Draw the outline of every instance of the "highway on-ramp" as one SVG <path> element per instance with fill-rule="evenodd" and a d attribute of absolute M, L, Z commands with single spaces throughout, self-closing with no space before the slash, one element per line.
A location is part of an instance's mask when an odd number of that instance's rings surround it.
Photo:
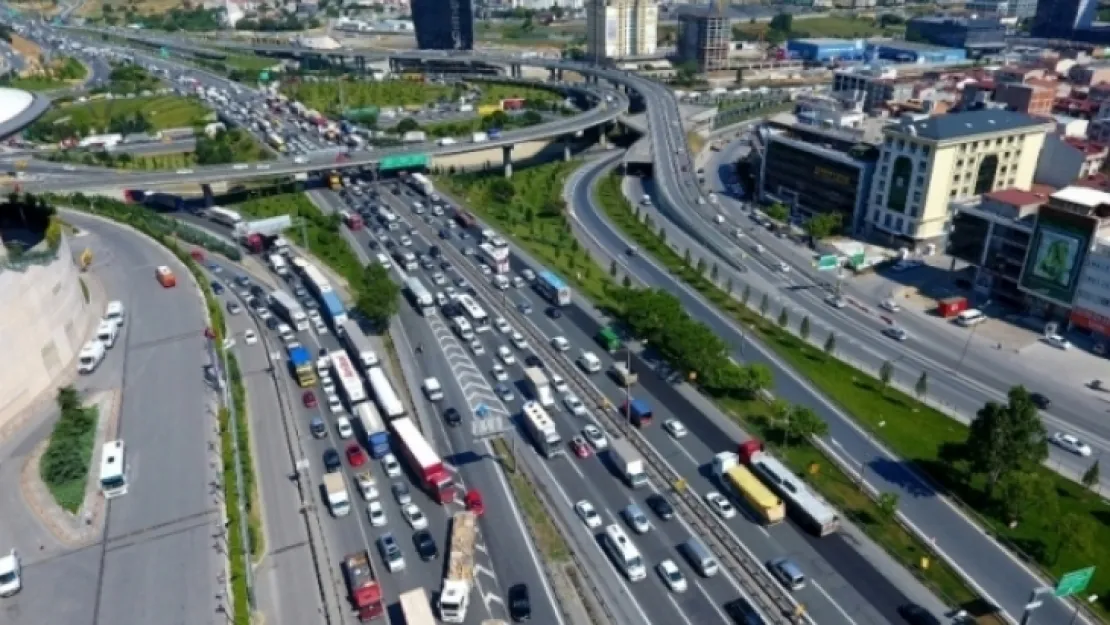
<path fill-rule="evenodd" d="M 119 227 L 85 216 L 67 213 L 66 220 L 87 232 L 79 241 L 94 251 L 95 265 L 109 298 L 122 301 L 128 310 L 123 335 L 109 353 L 103 368 L 77 387 L 121 389 L 118 431 L 127 444 L 129 494 L 108 501 L 105 534 L 97 543 L 67 551 L 51 553 L 28 547 L 23 552 L 26 566 L 23 592 L 4 603 L 17 606 L 6 610 L 16 624 L 69 623 L 144 625 L 155 622 L 176 625 L 223 624 L 226 618 L 217 612 L 223 591 L 220 576 L 225 562 L 219 534 L 223 527 L 218 494 L 210 484 L 216 476 L 218 441 L 213 414 L 214 397 L 203 381 L 202 368 L 206 364 L 203 303 L 186 270 L 162 248 Z M 179 277 L 178 288 L 164 290 L 154 278 L 155 267 L 168 263 Z"/>

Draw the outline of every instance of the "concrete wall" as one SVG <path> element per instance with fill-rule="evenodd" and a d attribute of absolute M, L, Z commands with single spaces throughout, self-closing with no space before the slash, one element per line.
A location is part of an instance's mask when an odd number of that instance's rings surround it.
<path fill-rule="evenodd" d="M 444 171 L 453 166 L 458 171 L 472 171 L 502 167 L 504 163 L 502 148 L 498 147 L 485 150 L 447 156 L 437 156 L 433 159 L 432 166 Z M 512 160 L 514 164 L 529 160 L 536 162 L 544 162 L 563 157 L 563 142 L 559 140 L 544 140 L 519 143 L 514 146 Z"/>
<path fill-rule="evenodd" d="M 56 260 L 48 265 L 33 265 L 21 270 L 0 267 L 0 290 L 5 296 L 0 304 L 0 353 L 8 355 L 0 366 L 0 415 L 10 415 L 24 408 L 52 386 L 54 382 L 73 362 L 81 348 L 81 341 L 94 317 L 98 317 L 103 311 L 93 311 L 86 302 L 78 279 L 79 271 L 73 259 L 68 239 L 63 238 Z"/>

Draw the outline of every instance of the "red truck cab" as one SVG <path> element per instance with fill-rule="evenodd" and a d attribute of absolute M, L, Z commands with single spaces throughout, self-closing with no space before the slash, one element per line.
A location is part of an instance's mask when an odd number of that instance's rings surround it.
<path fill-rule="evenodd" d="M 484 513 L 484 503 L 480 491 L 472 489 L 467 491 L 464 497 L 464 504 L 467 510 L 478 516 L 482 516 Z"/>
<path fill-rule="evenodd" d="M 353 606 L 358 612 L 359 622 L 368 622 L 381 617 L 384 613 L 381 589 L 376 579 L 369 556 L 366 551 L 346 555 L 344 559 L 343 566 L 349 592 L 349 597 Z"/>

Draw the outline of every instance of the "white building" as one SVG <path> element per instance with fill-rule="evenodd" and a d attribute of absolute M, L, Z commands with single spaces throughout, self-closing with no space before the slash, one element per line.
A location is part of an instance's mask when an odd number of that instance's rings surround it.
<path fill-rule="evenodd" d="M 587 6 L 587 53 L 589 57 L 617 59 L 632 57 L 656 55 L 657 49 L 658 8 L 655 0 L 591 0 Z"/>

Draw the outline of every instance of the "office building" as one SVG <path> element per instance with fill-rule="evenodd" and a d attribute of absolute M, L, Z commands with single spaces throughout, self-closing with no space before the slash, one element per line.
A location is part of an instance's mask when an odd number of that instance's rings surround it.
<path fill-rule="evenodd" d="M 410 0 L 411 9 L 417 45 L 420 50 L 472 50 L 474 45 L 474 25 L 473 0 Z"/>
<path fill-rule="evenodd" d="M 764 149 L 759 176 L 758 190 L 761 201 L 782 203 L 791 209 L 791 221 L 802 223 L 815 215 L 832 214 L 840 216 L 843 233 L 860 233 L 866 213 L 868 192 L 879 153 L 878 141 L 869 141 L 868 134 L 878 139 L 880 133 L 868 133 L 856 111 L 843 111 L 844 116 L 832 111 L 821 114 L 811 108 L 798 115 L 782 114 L 771 117 L 762 136 Z M 843 125 L 835 126 L 829 124 L 830 118 Z"/>
<path fill-rule="evenodd" d="M 914 81 L 901 79 L 895 69 L 881 66 L 858 66 L 835 71 L 832 91 L 838 98 L 857 102 L 864 113 L 873 114 L 885 103 L 893 101 L 906 101 L 914 95 Z"/>
<path fill-rule="evenodd" d="M 942 240 L 947 234 L 950 202 L 1006 188 L 1030 188 L 1037 162 L 1047 132 L 1054 128 L 1054 122 L 1025 114 L 995 109 L 943 114 L 918 121 L 903 120 L 885 128 L 881 156 L 872 187 L 867 223 L 872 232 L 886 234 L 892 243 L 916 249 L 927 248 Z"/>
<path fill-rule="evenodd" d="M 1083 138 L 1065 137 L 1055 134 L 1049 134 L 1045 140 L 1034 177 L 1036 183 L 1061 188 L 1098 173 L 1106 162 L 1108 151 L 1106 146 Z"/>
<path fill-rule="evenodd" d="M 587 57 L 596 60 L 654 56 L 657 52 L 658 8 L 654 0 L 593 0 L 587 4 Z"/>
<path fill-rule="evenodd" d="M 697 7 L 693 10 L 679 16 L 677 40 L 677 49 L 679 57 L 683 62 L 697 63 L 698 71 L 702 73 L 725 70 L 729 67 L 731 32 L 731 24 L 727 15 L 728 7 L 722 0 L 718 0 L 707 7 Z"/>
<path fill-rule="evenodd" d="M 1050 81 L 1032 81 L 1028 83 L 1020 83 L 1004 82 L 997 85 L 993 97 L 994 102 L 1004 105 L 1009 110 L 1040 116 L 1048 116 L 1052 114 L 1056 93 L 1055 85 Z"/>
<path fill-rule="evenodd" d="M 813 62 L 825 62 L 837 60 L 860 60 L 865 58 L 866 50 L 865 40 L 859 39 L 808 38 L 804 39 L 792 39 L 787 42 L 787 52 L 790 57 L 795 59 Z"/>
<path fill-rule="evenodd" d="M 1071 39 L 1077 30 L 1087 30 L 1091 28 L 1098 5 L 1097 0 L 1039 0 L 1031 29 L 1033 37 Z"/>
<path fill-rule="evenodd" d="M 1014 18 L 1018 20 L 1023 20 L 1034 16 L 1037 8 L 1037 0 L 969 0 L 964 7 L 968 13 L 986 18 Z"/>
<path fill-rule="evenodd" d="M 1110 340 L 1110 239 L 1105 236 L 1098 236 L 1089 251 L 1082 271 L 1078 290 L 1068 318 L 1070 327 L 1088 332 L 1098 340 L 1104 343 Z"/>
<path fill-rule="evenodd" d="M 974 58 L 989 53 L 997 53 L 1005 48 L 1005 28 L 997 17 L 969 18 L 960 18 L 941 16 L 914 17 L 907 22 L 906 33 L 906 40 L 926 43 L 949 48 L 958 48 L 966 51 L 967 55 Z"/>
<path fill-rule="evenodd" d="M 967 61 L 967 52 L 961 48 L 936 46 L 931 44 L 901 40 L 886 40 L 867 44 L 867 54 L 868 58 L 892 61 L 897 63 L 920 64 L 953 64 Z"/>

